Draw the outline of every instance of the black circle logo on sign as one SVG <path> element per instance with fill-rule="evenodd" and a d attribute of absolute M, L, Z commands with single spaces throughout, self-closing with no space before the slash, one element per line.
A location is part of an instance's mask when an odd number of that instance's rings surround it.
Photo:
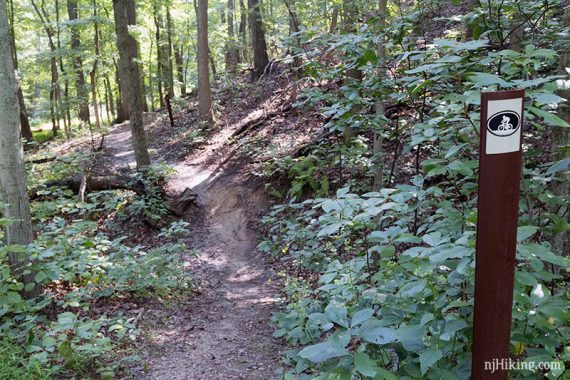
<path fill-rule="evenodd" d="M 487 126 L 487 130 L 494 135 L 502 137 L 509 136 L 515 133 L 519 129 L 520 125 L 520 117 L 517 112 L 511 111 L 502 111 L 495 114 L 488 119 Z"/>

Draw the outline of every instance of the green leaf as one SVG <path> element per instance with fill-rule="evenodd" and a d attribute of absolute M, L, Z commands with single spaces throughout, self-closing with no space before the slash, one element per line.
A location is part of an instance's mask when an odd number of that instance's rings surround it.
<path fill-rule="evenodd" d="M 570 267 L 570 260 L 565 257 L 559 256 L 553 253 L 546 247 L 539 244 L 525 243 L 527 244 L 519 244 L 517 247 L 517 259 L 526 259 L 537 258 L 548 263 L 560 266 L 565 268 Z"/>
<path fill-rule="evenodd" d="M 369 357 L 366 353 L 362 352 L 356 352 L 354 355 L 354 359 L 355 369 L 360 373 L 365 376 L 372 377 L 376 375 L 377 371 L 377 367 L 376 362 Z"/>
<path fill-rule="evenodd" d="M 539 117 L 543 118 L 546 123 L 552 126 L 563 127 L 570 127 L 570 124 L 569 124 L 564 120 L 554 114 L 535 107 L 529 106 L 527 108 L 530 112 Z"/>
<path fill-rule="evenodd" d="M 351 323 L 351 327 L 353 327 L 364 322 L 368 320 L 373 316 L 374 312 L 374 310 L 369 308 L 364 309 L 360 310 L 353 315 Z"/>
<path fill-rule="evenodd" d="M 422 291 L 426 289 L 427 283 L 426 279 L 421 279 L 416 281 L 412 281 L 406 284 L 400 289 L 399 294 L 401 296 L 405 298 L 410 298 L 415 296 L 422 292 Z"/>
<path fill-rule="evenodd" d="M 497 75 L 493 74 L 483 73 L 478 72 L 476 73 L 471 73 L 467 75 L 470 81 L 480 86 L 488 86 L 492 85 L 497 84 L 503 87 L 513 87 L 509 83 L 502 79 Z"/>
<path fill-rule="evenodd" d="M 535 234 L 538 230 L 538 227 L 534 226 L 522 226 L 517 228 L 517 242 L 521 242 Z"/>
<path fill-rule="evenodd" d="M 428 64 L 422 65 L 410 70 L 405 71 L 406 74 L 410 74 L 423 73 L 423 72 L 443 67 L 448 66 L 450 65 L 446 63 L 431 63 L 433 64 Z"/>
<path fill-rule="evenodd" d="M 434 365 L 438 360 L 442 358 L 443 355 L 441 350 L 433 349 L 435 348 L 431 348 L 421 353 L 419 357 L 420 360 L 421 372 L 423 376 L 426 373 L 430 367 Z"/>
<path fill-rule="evenodd" d="M 387 344 L 396 342 L 398 339 L 397 330 L 390 328 L 384 327 L 379 320 L 375 319 L 370 319 L 362 324 L 362 325 L 358 332 L 359 336 L 365 340 L 372 343 L 381 344 Z"/>
<path fill-rule="evenodd" d="M 374 376 L 374 380 L 398 380 L 398 378 L 391 372 L 385 369 L 380 367 L 381 368 L 377 368 L 377 373 L 375 377 Z"/>
<path fill-rule="evenodd" d="M 555 163 L 547 170 L 546 175 L 553 175 L 559 172 L 568 170 L 570 167 L 570 157 L 561 160 Z"/>
<path fill-rule="evenodd" d="M 345 306 L 337 303 L 330 303 L 325 309 L 324 315 L 332 322 L 336 323 L 344 327 L 348 327 L 347 310 Z"/>
<path fill-rule="evenodd" d="M 349 352 L 345 348 L 346 345 L 343 345 L 333 339 L 331 340 L 306 347 L 299 352 L 299 356 L 303 358 L 311 361 L 317 363 L 325 361 L 332 358 L 343 356 L 347 355 Z"/>

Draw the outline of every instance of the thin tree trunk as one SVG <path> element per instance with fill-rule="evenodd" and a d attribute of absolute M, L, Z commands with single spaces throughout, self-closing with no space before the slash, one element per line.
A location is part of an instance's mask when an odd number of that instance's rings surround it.
<path fill-rule="evenodd" d="M 558 161 L 567 157 L 567 147 L 570 146 L 570 128 L 560 127 L 554 127 L 552 130 L 552 144 L 553 160 Z M 552 183 L 552 189 L 553 193 L 562 199 L 566 199 L 566 205 L 560 209 L 567 211 L 570 206 L 568 200 L 570 197 L 570 173 L 566 171 L 558 174 Z M 558 254 L 567 256 L 570 255 L 570 230 L 567 229 L 554 235 L 551 240 L 552 251 Z M 561 75 L 567 75 L 566 68 L 570 67 L 570 50 L 566 49 L 560 56 L 559 68 L 558 70 Z M 559 106 L 558 115 L 567 122 L 570 123 L 570 106 L 566 101 Z M 563 17 L 563 24 L 566 28 L 570 27 L 570 8 L 566 8 Z M 570 89 L 566 88 L 559 90 L 559 95 L 566 99 L 570 99 Z M 570 38 L 566 35 L 564 38 L 565 42 Z M 566 43 L 561 46 L 568 46 Z"/>
<path fill-rule="evenodd" d="M 129 110 L 126 97 L 126 92 L 124 89 L 124 81 L 121 77 L 119 68 L 117 63 L 113 57 L 115 69 L 115 78 L 117 85 L 118 89 L 117 106 L 117 114 L 116 123 L 120 123 L 126 120 L 128 120 L 129 116 Z"/>
<path fill-rule="evenodd" d="M 136 20 L 134 0 L 113 0 L 115 27 L 117 38 L 117 47 L 120 57 L 119 64 L 122 78 L 124 81 L 124 88 L 129 105 L 129 117 L 134 149 L 135 158 L 138 168 L 150 165 L 150 158 L 148 153 L 145 133 L 142 121 L 142 106 L 140 86 L 140 74 L 137 59 L 138 56 L 136 40 L 129 33 L 127 19 Z M 127 17 L 129 13 L 133 17 Z"/>
<path fill-rule="evenodd" d="M 186 87 L 184 75 L 184 62 L 182 50 L 182 44 L 178 45 L 176 45 L 175 52 L 175 59 L 177 70 L 177 79 L 179 83 L 181 94 L 182 96 L 186 94 Z"/>
<path fill-rule="evenodd" d="M 13 56 L 13 63 L 16 74 L 17 88 L 17 93 L 20 111 L 20 122 L 22 137 L 28 141 L 33 141 L 33 136 L 25 104 L 23 93 L 18 75 L 18 61 L 16 45 L 15 38 L 14 17 L 14 9 L 13 0 L 9 0 L 9 19 L 11 44 Z"/>
<path fill-rule="evenodd" d="M 85 79 L 83 69 L 83 65 L 80 48 L 80 38 L 79 31 L 75 23 L 79 18 L 77 4 L 77 0 L 67 0 L 67 8 L 69 19 L 71 22 L 71 44 L 72 54 L 74 58 L 73 63 L 76 79 L 75 83 L 76 85 L 76 91 L 78 99 L 78 115 L 80 120 L 88 124 L 90 123 L 90 115 L 88 97 L 88 93 L 85 87 Z"/>
<path fill-rule="evenodd" d="M 96 0 L 93 0 L 93 6 L 94 28 L 95 52 L 95 59 L 92 68 L 90 72 L 91 92 L 92 99 L 95 116 L 96 121 L 95 126 L 98 131 L 101 127 L 101 123 L 97 97 L 97 79 L 96 74 L 98 65 L 98 61 L 100 52 L 99 29 L 97 19 L 97 4 Z"/>
<path fill-rule="evenodd" d="M 332 34 L 336 32 L 337 26 L 338 25 L 339 9 L 336 7 L 334 7 L 333 10 L 331 17 L 331 21 L 329 29 L 329 33 Z"/>
<path fill-rule="evenodd" d="M 69 82 L 63 62 L 63 58 L 61 54 L 58 54 L 59 58 L 58 60 L 61 73 L 64 79 L 64 96 L 63 100 L 60 95 L 60 102 L 59 104 L 60 110 L 63 110 L 63 119 L 65 134 L 68 139 L 71 135 L 71 117 L 69 107 Z M 61 28 L 60 17 L 59 0 L 55 0 L 56 26 L 56 31 L 57 51 L 61 51 Z"/>
<path fill-rule="evenodd" d="M 374 132 L 373 143 L 373 171 L 374 175 L 373 186 L 373 191 L 378 191 L 383 188 L 383 177 L 384 163 L 382 154 L 383 154 L 383 127 L 385 116 L 385 107 L 384 100 L 380 97 L 375 103 L 375 110 L 378 123 Z M 386 75 L 385 42 L 384 32 L 386 23 L 386 16 L 387 0 L 379 0 L 378 16 L 379 20 L 378 22 L 381 33 L 377 46 L 377 55 L 379 68 L 378 73 L 380 80 L 384 79 Z"/>
<path fill-rule="evenodd" d="M 159 100 L 160 107 L 164 107 L 163 81 L 164 81 L 163 60 L 163 50 L 161 47 L 161 38 L 160 34 L 161 24 L 159 5 L 157 4 L 154 8 L 154 20 L 156 31 L 155 29 L 155 34 L 157 54 L 157 80 Z"/>
<path fill-rule="evenodd" d="M 240 6 L 240 16 L 239 31 L 239 35 L 241 39 L 242 49 L 241 54 L 243 62 L 248 62 L 247 45 L 247 34 L 246 30 L 247 26 L 247 10 L 244 3 L 244 0 L 239 0 Z"/>
<path fill-rule="evenodd" d="M 0 187 L 4 208 L 4 218 L 9 219 L 13 222 L 5 227 L 6 240 L 8 245 L 15 244 L 26 245 L 32 242 L 33 238 L 31 215 L 27 190 L 26 175 L 19 123 L 20 115 L 15 74 L 7 15 L 6 2 L 0 0 L 0 50 L 6 54 L 0 54 L 0 112 L 1 116 L 0 121 Z M 33 272 L 23 274 L 29 263 L 29 259 L 19 257 L 17 253 L 10 252 L 8 256 L 13 273 L 21 278 L 28 288 L 25 292 L 25 296 L 32 297 L 41 294 L 41 286 L 33 285 L 35 276 Z"/>
<path fill-rule="evenodd" d="M 239 62 L 239 52 L 236 39 L 235 40 L 234 24 L 235 0 L 228 0 L 228 15 L 227 19 L 228 35 L 228 40 L 226 44 L 226 72 L 230 73 L 234 73 L 236 71 L 237 65 Z"/>
<path fill-rule="evenodd" d="M 174 78 L 173 61 L 172 57 L 173 53 L 173 45 L 172 41 L 173 25 L 170 12 L 170 9 L 167 5 L 166 9 L 167 25 L 167 39 L 168 43 L 167 48 L 167 76 L 168 94 L 171 100 L 174 98 Z"/>
<path fill-rule="evenodd" d="M 217 77 L 217 72 L 214 59 L 212 53 L 210 49 L 208 49 L 208 56 L 211 68 L 212 76 L 215 80 Z"/>
<path fill-rule="evenodd" d="M 359 11 L 357 5 L 351 0 L 344 0 L 343 5 L 343 28 L 346 33 L 357 33 L 356 22 Z M 346 76 L 357 82 L 361 82 L 363 78 L 362 71 L 355 67 L 347 69 Z M 356 130 L 351 126 L 346 126 L 343 133 L 345 142 L 349 144 L 351 140 L 356 134 Z M 358 114 L 360 111 L 360 107 L 354 107 L 351 111 L 352 114 Z"/>
<path fill-rule="evenodd" d="M 115 110 L 113 94 L 111 87 L 110 82 L 108 75 L 109 74 L 105 74 L 104 79 L 104 83 L 108 94 L 109 104 L 110 110 L 112 117 L 110 120 L 115 116 Z"/>
<path fill-rule="evenodd" d="M 56 47 L 53 39 L 54 35 L 53 29 L 47 13 L 43 7 L 41 8 L 37 6 L 35 0 L 31 0 L 32 5 L 41 22 L 43 28 L 48 38 L 48 44 L 50 48 L 51 54 L 50 64 L 51 82 L 49 98 L 50 98 L 50 108 L 52 127 L 52 131 L 53 137 L 56 137 L 59 130 L 59 110 L 58 105 L 60 97 L 60 91 L 58 82 L 59 78 L 58 74 L 56 54 Z"/>
<path fill-rule="evenodd" d="M 267 52 L 267 48 L 265 38 L 260 7 L 259 0 L 248 0 L 249 18 L 249 24 L 252 36 L 253 58 L 254 64 L 252 76 L 253 81 L 259 79 L 264 73 L 266 68 L 269 64 L 269 60 Z"/>
<path fill-rule="evenodd" d="M 209 125 L 213 125 L 212 102 L 212 97 L 209 74 L 208 63 L 209 50 L 208 43 L 208 0 L 194 0 L 194 4 L 197 18 L 197 54 L 198 76 L 198 92 L 199 114 L 201 122 Z"/>

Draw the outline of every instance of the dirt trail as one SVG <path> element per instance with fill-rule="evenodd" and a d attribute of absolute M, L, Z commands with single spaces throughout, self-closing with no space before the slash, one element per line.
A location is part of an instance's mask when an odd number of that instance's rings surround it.
<path fill-rule="evenodd" d="M 190 211 L 191 226 L 187 245 L 196 255 L 187 254 L 189 273 L 201 294 L 167 307 L 167 310 L 149 310 L 141 321 L 145 335 L 145 344 L 141 349 L 146 365 L 136 377 L 152 379 L 271 379 L 279 365 L 279 351 L 268 323 L 278 290 L 273 272 L 265 267 L 262 259 L 255 250 L 256 234 L 249 226 L 252 209 L 258 209 L 264 197 L 243 185 L 239 175 L 219 167 L 225 158 L 221 151 L 233 129 L 227 128 L 218 131 L 208 138 L 209 144 L 184 162 L 173 163 L 178 173 L 169 185 L 174 191 L 181 191 L 188 186 L 198 193 L 198 207 Z M 115 128 L 106 138 L 106 148 L 115 158 L 117 166 L 134 166 L 128 123 Z"/>

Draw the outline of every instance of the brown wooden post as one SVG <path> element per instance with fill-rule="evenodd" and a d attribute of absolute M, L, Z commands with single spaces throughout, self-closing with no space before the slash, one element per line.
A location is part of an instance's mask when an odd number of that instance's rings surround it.
<path fill-rule="evenodd" d="M 512 312 L 515 259 L 522 150 L 522 133 L 524 98 L 524 90 L 512 90 L 508 91 L 486 92 L 481 94 L 480 154 L 479 171 L 479 182 L 475 286 L 472 376 L 473 380 L 507 379 Z"/>

